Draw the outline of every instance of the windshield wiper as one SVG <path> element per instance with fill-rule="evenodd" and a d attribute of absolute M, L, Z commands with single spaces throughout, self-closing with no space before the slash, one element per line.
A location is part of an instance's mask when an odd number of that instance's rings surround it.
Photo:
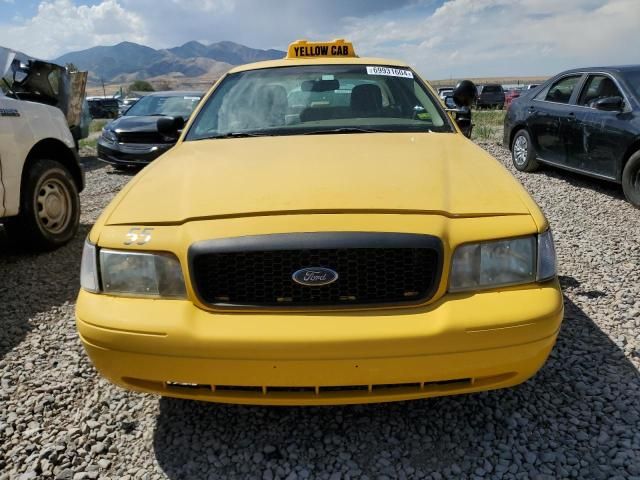
<path fill-rule="evenodd" d="M 267 136 L 272 136 L 272 134 L 266 133 L 244 132 L 228 132 L 221 134 L 213 135 L 202 137 L 197 138 L 197 140 L 213 139 L 236 138 L 256 137 Z"/>
<path fill-rule="evenodd" d="M 301 133 L 304 135 L 333 134 L 340 133 L 389 133 L 391 130 L 375 129 L 370 129 L 358 127 L 341 127 L 339 128 L 323 130 L 317 130 Z"/>

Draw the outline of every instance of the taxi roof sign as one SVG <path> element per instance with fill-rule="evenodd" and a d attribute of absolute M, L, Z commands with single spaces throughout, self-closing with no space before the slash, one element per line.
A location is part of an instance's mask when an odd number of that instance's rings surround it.
<path fill-rule="evenodd" d="M 357 57 L 355 51 L 351 42 L 347 42 L 343 39 L 336 39 L 330 42 L 310 42 L 306 40 L 297 40 L 289 45 L 286 59 L 341 57 Z"/>

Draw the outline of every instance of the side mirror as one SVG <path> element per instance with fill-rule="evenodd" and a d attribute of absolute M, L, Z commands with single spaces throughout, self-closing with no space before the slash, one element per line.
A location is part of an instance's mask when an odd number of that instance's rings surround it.
<path fill-rule="evenodd" d="M 614 96 L 612 97 L 608 97 L 597 100 L 593 103 L 593 107 L 599 110 L 608 111 L 622 111 L 624 107 L 624 99 L 619 96 Z"/>
<path fill-rule="evenodd" d="M 467 138 L 471 137 L 473 126 L 472 122 L 471 109 L 467 107 L 462 107 L 455 112 L 455 121 L 461 131 Z"/>
<path fill-rule="evenodd" d="M 444 100 L 445 105 L 447 109 L 456 109 L 457 107 L 456 103 L 453 98 L 452 96 L 446 96 Z"/>
<path fill-rule="evenodd" d="M 447 96 L 444 100 L 445 106 L 448 112 L 450 112 L 454 114 L 455 121 L 463 134 L 469 138 L 471 135 L 473 126 L 471 118 L 472 118 L 471 109 L 466 106 L 458 106 L 452 96 Z"/>
<path fill-rule="evenodd" d="M 183 117 L 168 117 L 160 117 L 157 121 L 157 128 L 158 132 L 166 136 L 171 137 L 178 137 L 178 132 L 184 128 L 185 122 Z"/>
<path fill-rule="evenodd" d="M 477 89 L 474 83 L 469 80 L 463 80 L 457 84 L 452 93 L 453 100 L 457 106 L 462 107 L 471 107 L 475 101 L 477 97 Z"/>

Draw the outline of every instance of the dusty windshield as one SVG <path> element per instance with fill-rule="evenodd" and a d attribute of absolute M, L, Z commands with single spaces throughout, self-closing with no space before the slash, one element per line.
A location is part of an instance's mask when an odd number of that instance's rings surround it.
<path fill-rule="evenodd" d="M 187 136 L 186 140 L 256 135 L 285 135 L 325 133 L 378 132 L 449 132 L 454 131 L 436 101 L 416 78 L 411 70 L 405 68 L 359 65 L 312 65 L 252 70 L 228 75 L 211 96 L 196 118 Z"/>
<path fill-rule="evenodd" d="M 127 110 L 124 116 L 146 116 L 161 115 L 188 118 L 197 105 L 201 97 L 201 95 L 185 94 L 183 95 L 171 95 L 167 96 L 151 95 L 144 97 Z"/>

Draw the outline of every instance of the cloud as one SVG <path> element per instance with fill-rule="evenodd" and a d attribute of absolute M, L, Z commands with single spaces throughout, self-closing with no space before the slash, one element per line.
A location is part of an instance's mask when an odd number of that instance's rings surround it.
<path fill-rule="evenodd" d="M 178 45 L 194 39 L 209 42 L 229 40 L 260 48 L 277 48 L 284 49 L 291 41 L 301 38 L 324 38 L 342 18 L 352 16 L 362 17 L 387 11 L 393 11 L 405 5 L 414 4 L 420 0 L 324 0 L 320 3 L 316 0 L 280 0 L 273 2 L 254 0 L 173 0 L 169 1 L 147 0 L 121 0 L 122 5 L 132 12 L 144 12 L 144 18 L 155 46 L 168 47 Z"/>
<path fill-rule="evenodd" d="M 637 22 L 640 17 L 640 2 L 636 0 L 449 0 L 429 15 L 407 16 L 403 19 L 390 21 L 386 16 L 363 19 L 351 19 L 342 35 L 352 39 L 360 52 L 402 58 L 415 65 L 427 78 L 445 78 L 449 77 L 553 74 L 558 71 L 576 66 L 637 62 Z"/>
<path fill-rule="evenodd" d="M 35 16 L 25 20 L 15 14 L 11 22 L 0 18 L 0 44 L 23 50 L 35 56 L 50 58 L 72 50 L 103 44 L 114 44 L 125 40 L 144 43 L 156 48 L 172 47 L 194 39 L 208 42 L 230 40 L 261 48 L 284 48 L 292 40 L 303 37 L 318 38 L 343 17 L 353 15 L 368 15 L 395 9 L 421 0 L 399 0 L 392 2 L 385 0 L 325 0 L 321 2 L 306 0 L 280 0 L 277 4 L 254 0 L 100 0 L 91 5 L 81 5 L 88 0 L 41 0 Z"/>
<path fill-rule="evenodd" d="M 0 44 L 22 50 L 31 55 L 48 59 L 66 51 L 82 49 L 99 44 L 115 44 L 125 39 L 137 42 L 144 42 L 148 40 L 142 18 L 139 14 L 125 10 L 117 0 L 105 0 L 96 5 L 76 5 L 70 0 L 41 1 L 35 16 L 18 24 L 0 25 Z"/>
<path fill-rule="evenodd" d="M 321 39 L 344 37 L 352 41 L 360 55 L 383 56 L 407 60 L 430 79 L 453 77 L 551 74 L 573 66 L 637 62 L 637 21 L 640 16 L 640 0 L 355 0 L 280 0 L 276 3 L 250 0 L 94 0 L 93 5 L 76 5 L 80 0 L 41 0 L 36 15 L 29 19 L 0 20 L 0 43 L 40 57 L 53 57 L 65 52 L 102 44 L 113 44 L 126 40 L 145 44 L 157 48 L 171 47 L 192 40 L 207 42 L 230 40 L 254 47 L 284 49 L 289 42 L 298 38 Z"/>

